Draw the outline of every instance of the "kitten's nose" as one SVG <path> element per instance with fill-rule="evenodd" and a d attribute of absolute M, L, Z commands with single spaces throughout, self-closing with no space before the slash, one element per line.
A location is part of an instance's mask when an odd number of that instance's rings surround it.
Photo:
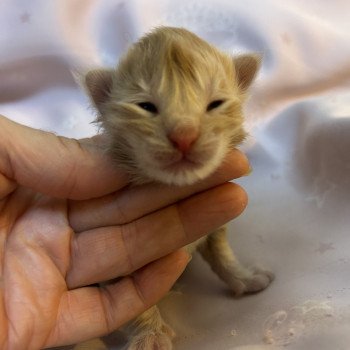
<path fill-rule="evenodd" d="M 197 128 L 191 127 L 185 126 L 187 127 L 181 127 L 176 128 L 169 133 L 168 136 L 169 139 L 172 143 L 176 149 L 185 154 L 189 151 L 194 143 L 198 138 L 199 134 Z"/>

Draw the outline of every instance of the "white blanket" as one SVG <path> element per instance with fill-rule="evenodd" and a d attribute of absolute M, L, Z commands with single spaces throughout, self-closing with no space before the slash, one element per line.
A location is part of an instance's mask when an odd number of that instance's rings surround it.
<path fill-rule="evenodd" d="M 71 71 L 97 65 L 113 65 L 128 45 L 154 26 L 167 25 L 186 27 L 223 49 L 233 53 L 256 51 L 264 55 L 263 65 L 247 108 L 247 127 L 251 135 L 244 148 L 253 164 L 253 174 L 239 181 L 250 195 L 250 203 L 245 213 L 231 224 L 231 242 L 241 259 L 248 264 L 262 263 L 276 273 L 276 279 L 268 289 L 260 294 L 234 299 L 226 291 L 225 286 L 197 256 L 178 284 L 181 293 L 173 292 L 161 303 L 165 317 L 177 331 L 176 350 L 236 350 L 279 349 L 283 346 L 298 350 L 347 350 L 350 346 L 350 94 L 350 2 L 346 0 L 323 1 L 283 0 L 209 0 L 205 1 L 185 0 L 136 0 L 132 1 L 104 0 L 6 0 L 0 2 L 0 113 L 22 123 L 72 137 L 84 137 L 96 133 L 88 100 L 75 84 Z M 107 338 L 110 349 L 121 349 L 124 340 L 118 335 L 112 335 Z"/>

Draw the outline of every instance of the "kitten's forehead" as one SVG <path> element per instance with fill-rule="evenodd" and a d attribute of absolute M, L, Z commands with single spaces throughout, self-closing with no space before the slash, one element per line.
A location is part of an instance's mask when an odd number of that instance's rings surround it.
<path fill-rule="evenodd" d="M 156 79 L 158 84 L 157 89 L 157 93 L 160 95 L 171 95 L 174 100 L 182 100 L 189 103 L 198 98 L 202 98 L 209 88 L 210 80 L 209 67 L 210 69 L 209 58 L 205 60 L 190 47 L 189 47 L 187 42 L 171 41 L 164 50 L 161 64 L 157 73 L 158 78 Z"/>
<path fill-rule="evenodd" d="M 201 98 L 209 94 L 211 90 L 224 89 L 228 86 L 232 86 L 234 79 L 234 70 L 232 60 L 229 56 L 224 54 L 206 42 L 187 30 L 175 28 L 161 28 L 144 37 L 138 42 L 128 56 L 128 62 L 131 63 L 130 68 L 137 77 L 138 85 L 144 90 L 150 93 L 155 93 L 162 98 L 172 95 L 172 100 L 189 100 L 188 102 Z"/>

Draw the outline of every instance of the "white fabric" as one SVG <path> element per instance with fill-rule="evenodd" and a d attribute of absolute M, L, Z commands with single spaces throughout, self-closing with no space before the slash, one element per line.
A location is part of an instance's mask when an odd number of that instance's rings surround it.
<path fill-rule="evenodd" d="M 348 349 L 350 342 L 350 203 L 350 1 L 256 0 L 237 1 L 227 0 L 164 0 L 105 1 L 89 0 L 7 0 L 0 2 L 0 113 L 22 123 L 72 137 L 82 137 L 94 134 L 93 113 L 88 107 L 88 100 L 75 84 L 71 71 L 99 64 L 113 65 L 129 44 L 151 28 L 160 24 L 186 27 L 223 49 L 233 53 L 251 51 L 263 52 L 264 62 L 247 109 L 247 124 L 251 137 L 244 147 L 252 163 L 254 173 L 239 181 L 250 195 L 250 203 L 244 214 L 231 224 L 231 242 L 242 261 L 248 264 L 262 263 L 276 272 L 276 279 L 267 290 L 259 294 L 237 299 L 231 298 L 225 287 L 199 258 L 195 257 L 179 283 L 181 293 L 174 292 L 162 302 L 163 314 L 177 331 L 176 350 L 234 350 L 279 349 L 284 345 L 297 350 Z M 120 349 L 120 335 L 108 337 L 109 348 Z"/>

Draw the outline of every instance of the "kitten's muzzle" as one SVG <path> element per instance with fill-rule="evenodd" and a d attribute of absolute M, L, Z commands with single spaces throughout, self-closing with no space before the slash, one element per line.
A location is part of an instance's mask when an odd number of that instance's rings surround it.
<path fill-rule="evenodd" d="M 188 126 L 184 126 L 182 127 L 178 127 L 171 131 L 167 136 L 169 140 L 172 144 L 174 148 L 181 152 L 184 155 L 190 152 L 191 149 L 198 138 L 199 136 L 199 132 L 197 128 Z"/>

